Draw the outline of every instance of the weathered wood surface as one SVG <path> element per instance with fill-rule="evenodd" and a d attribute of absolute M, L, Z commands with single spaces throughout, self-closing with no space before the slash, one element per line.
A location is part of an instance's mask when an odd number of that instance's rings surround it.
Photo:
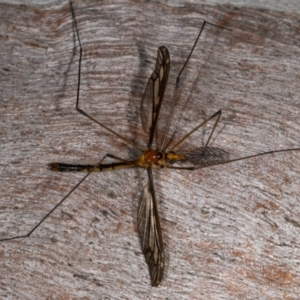
<path fill-rule="evenodd" d="M 298 299 L 300 291 L 300 207 L 299 202 L 300 180 L 300 151 L 273 155 L 187 173 L 162 170 L 156 173 L 155 179 L 167 256 L 167 265 L 164 280 L 158 288 L 151 287 L 148 270 L 141 252 L 136 231 L 136 209 L 145 176 L 143 170 L 128 170 L 92 175 L 30 238 L 0 243 L 0 297 L 10 299 Z M 81 97 L 84 108 L 102 121 L 132 140 L 146 141 L 140 126 L 139 107 L 144 88 L 153 68 L 158 46 L 165 45 L 170 49 L 172 72 L 169 82 L 168 98 L 172 93 L 174 79 L 193 44 L 203 19 L 232 28 L 232 33 L 207 27 L 182 79 L 180 97 L 185 105 L 177 115 L 182 134 L 219 109 L 223 109 L 223 115 L 212 144 L 239 156 L 275 149 L 300 147 L 299 96 L 300 16 L 296 14 L 219 6 L 188 5 L 179 8 L 158 4 L 139 4 L 128 1 L 121 4 L 75 3 L 76 15 L 84 51 Z M 70 8 L 67 2 L 60 5 L 40 8 L 2 4 L 0 8 L 1 30 L 1 107 L 1 146 L 0 233 L 4 237 L 27 232 L 82 178 L 82 174 L 54 174 L 47 170 L 46 164 L 53 161 L 94 163 L 108 152 L 129 159 L 136 153 L 124 143 L 75 112 L 78 50 L 73 54 L 74 38 Z M 203 131 L 188 142 L 203 145 Z"/>

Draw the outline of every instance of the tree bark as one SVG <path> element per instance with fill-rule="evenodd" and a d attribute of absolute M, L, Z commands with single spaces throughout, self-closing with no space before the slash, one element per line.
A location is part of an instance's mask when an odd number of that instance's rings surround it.
<path fill-rule="evenodd" d="M 136 210 L 146 177 L 144 170 L 130 169 L 93 174 L 43 223 L 29 238 L 0 242 L 0 297 L 10 299 L 297 299 L 299 295 L 300 221 L 299 188 L 300 151 L 295 150 L 189 172 L 163 169 L 153 172 L 166 250 L 167 264 L 163 281 L 158 288 L 151 287 L 148 269 L 141 251 L 136 230 Z M 178 140 L 209 116 L 222 108 L 222 117 L 209 145 L 227 150 L 233 158 L 274 150 L 300 148 L 299 96 L 300 84 L 299 66 L 300 46 L 299 14 L 221 5 L 186 5 L 177 7 L 162 4 L 131 1 L 73 3 L 83 50 L 80 93 L 81 108 L 126 138 L 146 148 L 147 138 L 140 124 L 139 108 L 146 83 L 154 68 L 157 48 L 162 45 L 168 47 L 171 57 L 171 72 L 165 100 L 172 98 L 176 78 L 193 45 L 204 19 L 233 31 L 207 25 L 181 78 L 178 102 L 170 132 L 173 141 Z M 0 4 L 1 33 L 1 137 L 0 238 L 26 234 L 75 186 L 84 174 L 54 173 L 47 169 L 48 162 L 95 163 L 108 153 L 127 159 L 135 158 L 139 152 L 75 111 L 79 52 L 69 4 L 65 2 L 42 7 Z M 186 140 L 187 145 L 203 146 L 213 123 Z"/>

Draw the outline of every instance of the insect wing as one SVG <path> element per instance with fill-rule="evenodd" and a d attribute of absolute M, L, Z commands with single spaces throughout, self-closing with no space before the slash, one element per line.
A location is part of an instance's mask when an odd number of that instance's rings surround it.
<path fill-rule="evenodd" d="M 141 105 L 141 119 L 143 128 L 145 132 L 149 134 L 148 148 L 150 148 L 153 142 L 154 137 L 156 130 L 156 126 L 159 114 L 165 91 L 168 79 L 170 67 L 170 58 L 169 53 L 167 48 L 161 45 L 158 49 L 156 64 L 155 69 L 152 74 L 148 81 L 142 100 Z"/>
<path fill-rule="evenodd" d="M 226 151 L 220 148 L 214 147 L 200 147 L 189 151 L 183 150 L 184 156 L 184 157 L 179 163 L 185 167 L 194 167 L 195 169 L 200 168 L 206 167 L 218 164 L 226 163 L 227 161 L 231 159 L 231 155 Z"/>
<path fill-rule="evenodd" d="M 138 217 L 137 224 L 142 250 L 145 256 L 146 261 L 148 265 L 151 279 L 152 286 L 158 286 L 161 281 L 163 276 L 164 266 L 164 253 L 162 236 L 154 189 L 153 189 L 153 183 L 151 170 L 148 170 L 148 174 L 151 173 L 149 176 L 149 183 L 144 187 L 143 194 L 140 201 L 138 208 Z"/>

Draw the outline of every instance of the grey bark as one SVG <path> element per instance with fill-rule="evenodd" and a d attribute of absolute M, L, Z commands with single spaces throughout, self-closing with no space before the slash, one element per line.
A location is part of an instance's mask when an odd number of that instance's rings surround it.
<path fill-rule="evenodd" d="M 299 294 L 300 223 L 299 188 L 300 150 L 189 172 L 168 170 L 154 172 L 167 256 L 167 264 L 164 280 L 158 288 L 151 288 L 148 270 L 141 252 L 136 229 L 136 209 L 145 178 L 144 170 L 130 170 L 93 174 L 28 238 L 0 243 L 0 296 L 9 299 L 297 299 Z M 103 2 L 74 3 L 83 49 L 81 100 L 85 110 L 127 138 L 146 146 L 146 138 L 140 126 L 139 108 L 145 85 L 153 69 L 158 46 L 167 45 L 171 55 L 171 73 L 166 97 L 171 98 L 175 79 L 194 42 L 203 20 L 222 25 L 234 31 L 226 31 L 207 26 L 182 78 L 180 90 L 180 106 L 172 126 L 174 137 L 180 137 L 219 109 L 224 111 L 211 145 L 224 149 L 236 157 L 277 149 L 296 148 L 300 146 L 299 97 L 300 82 L 299 67 L 300 43 L 300 14 L 221 5 L 186 5 L 178 7 L 161 4 L 125 1 L 121 3 Z M 126 159 L 135 157 L 136 151 L 75 111 L 78 65 L 78 55 L 69 4 L 63 3 L 44 7 L 0 4 L 1 30 L 1 83 L 1 153 L 0 224 L 1 238 L 26 233 L 82 178 L 82 174 L 52 174 L 45 165 L 50 162 L 95 163 L 108 152 Z M 200 131 L 186 142 L 203 146 L 207 132 Z"/>

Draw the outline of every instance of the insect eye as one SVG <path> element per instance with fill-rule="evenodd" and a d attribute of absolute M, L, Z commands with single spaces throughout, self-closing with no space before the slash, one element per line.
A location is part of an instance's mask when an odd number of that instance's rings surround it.
<path fill-rule="evenodd" d="M 159 160 L 163 158 L 163 155 L 160 151 L 157 155 L 157 157 Z"/>

